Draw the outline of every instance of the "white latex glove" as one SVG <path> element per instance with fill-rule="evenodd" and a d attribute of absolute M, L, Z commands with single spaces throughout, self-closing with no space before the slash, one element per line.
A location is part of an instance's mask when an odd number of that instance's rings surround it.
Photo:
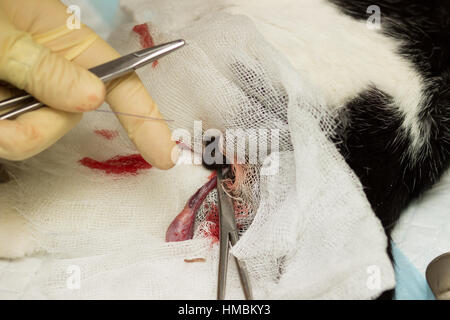
<path fill-rule="evenodd" d="M 50 107 L 23 114 L 14 120 L 0 120 L 0 158 L 12 160 L 22 160 L 39 153 L 54 143 L 76 125 L 81 118 L 81 113 L 99 107 L 105 98 L 115 112 L 138 115 L 137 117 L 117 116 L 127 131 L 130 138 L 147 161 L 158 168 L 167 169 L 173 166 L 172 153 L 176 154 L 175 144 L 171 139 L 171 134 L 165 122 L 145 119 L 144 117 L 163 118 L 154 102 L 135 73 L 123 78 L 113 81 L 106 86 L 87 69 L 114 59 L 121 56 L 104 41 L 96 36 L 92 30 L 85 26 L 78 30 L 67 31 L 66 22 L 69 16 L 64 5 L 56 0 L 0 0 L 0 79 L 28 92 Z M 0 85 L 0 100 L 10 96 L 12 91 Z M 74 48 L 80 50 L 74 54 Z"/>

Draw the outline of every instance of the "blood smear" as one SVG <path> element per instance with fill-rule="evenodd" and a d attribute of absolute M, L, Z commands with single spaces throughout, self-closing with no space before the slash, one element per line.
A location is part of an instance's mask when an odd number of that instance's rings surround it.
<path fill-rule="evenodd" d="M 211 222 L 208 226 L 208 230 L 204 230 L 202 233 L 203 236 L 211 239 L 212 243 L 213 244 L 219 241 L 220 231 L 219 225 L 219 221 L 218 208 L 216 204 L 212 203 L 207 214 L 205 218 L 205 221 Z"/>
<path fill-rule="evenodd" d="M 154 45 L 154 41 L 149 31 L 148 26 L 145 22 L 144 24 L 137 25 L 133 27 L 133 31 L 139 35 L 140 35 L 140 43 L 143 49 L 148 48 L 155 46 Z M 158 65 L 158 61 L 157 60 L 153 62 L 152 67 L 154 68 Z"/>
<path fill-rule="evenodd" d="M 111 140 L 117 137 L 118 135 L 118 131 L 114 130 L 100 129 L 102 130 L 95 130 L 94 133 L 108 140 Z"/>
<path fill-rule="evenodd" d="M 192 148 L 181 141 L 176 141 L 176 144 L 181 148 L 179 149 L 186 150 L 191 150 L 192 152 Z"/>
<path fill-rule="evenodd" d="M 216 173 L 218 172 L 214 171 L 208 176 L 208 180 L 212 179 L 213 178 L 218 174 Z"/>
<path fill-rule="evenodd" d="M 80 164 L 91 169 L 96 170 L 101 170 L 107 174 L 124 175 L 137 175 L 139 170 L 144 170 L 152 168 L 152 165 L 145 161 L 140 154 L 134 154 L 130 155 L 122 156 L 117 156 L 105 161 L 98 161 L 88 157 L 79 160 Z"/>

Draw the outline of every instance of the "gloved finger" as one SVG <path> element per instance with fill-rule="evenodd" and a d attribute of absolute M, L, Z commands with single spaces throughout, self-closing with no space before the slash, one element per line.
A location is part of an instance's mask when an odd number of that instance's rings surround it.
<path fill-rule="evenodd" d="M 106 100 L 117 114 L 120 121 L 127 131 L 130 138 L 146 160 L 156 167 L 162 169 L 170 169 L 176 162 L 179 152 L 175 142 L 171 138 L 171 133 L 165 121 L 155 119 L 164 119 L 151 97 L 137 75 L 134 73 L 126 77 L 110 82 L 107 86 L 107 95 Z M 116 51 L 103 40 L 99 39 L 78 57 L 74 61 L 87 68 L 107 62 L 120 56 Z"/>
<path fill-rule="evenodd" d="M 134 73 L 126 78 L 112 84 L 107 96 L 107 100 L 114 111 L 119 112 L 119 120 L 126 129 L 130 138 L 146 159 L 160 169 L 169 169 L 176 163 L 179 151 L 174 141 L 171 140 L 171 133 L 164 118 L 144 86 L 136 74 Z"/>
<path fill-rule="evenodd" d="M 8 82 L 21 89 L 25 90 L 47 105 L 62 110 L 74 112 L 81 112 L 95 109 L 103 102 L 105 94 L 104 84 L 93 74 L 79 66 L 52 52 L 47 48 L 33 41 L 31 35 L 23 31 L 17 30 L 9 21 L 6 15 L 0 10 L 0 79 Z"/>
<path fill-rule="evenodd" d="M 79 113 L 71 113 L 49 108 L 44 108 L 24 114 L 13 120 L 4 120 L 0 121 L 0 158 L 16 161 L 23 160 L 41 152 L 53 144 L 74 127 L 80 120 L 83 114 Z"/>
<path fill-rule="evenodd" d="M 131 75 L 125 80 L 119 80 L 109 84 L 107 99 L 114 111 L 135 115 L 134 117 L 122 115 L 118 115 L 119 119 L 127 131 L 131 139 L 146 160 L 156 167 L 166 169 L 173 166 L 178 153 L 167 126 L 162 120 L 144 120 L 143 116 L 162 118 L 153 101 L 136 75 Z M 58 27 L 65 25 L 67 19 L 66 8 L 60 1 L 50 0 L 41 1 L 13 0 L 3 1 L 4 8 L 14 20 L 15 25 L 34 34 L 41 34 Z M 73 61 L 87 69 L 114 59 L 121 56 L 103 40 L 99 39 Z M 75 30 L 67 37 L 84 37 L 93 32 L 88 28 L 84 27 L 79 30 Z M 20 13 L 14 10 L 18 2 L 29 7 L 28 13 Z M 52 17 L 52 19 L 35 19 L 45 14 Z M 51 47 L 63 39 L 50 43 L 45 43 Z M 28 19 L 22 19 L 24 14 L 28 14 Z M 28 24 L 24 21 L 33 21 Z"/>

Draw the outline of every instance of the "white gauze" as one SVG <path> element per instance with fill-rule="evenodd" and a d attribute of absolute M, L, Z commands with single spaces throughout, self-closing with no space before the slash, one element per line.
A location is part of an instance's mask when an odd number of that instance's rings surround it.
<path fill-rule="evenodd" d="M 185 129 L 194 137 L 194 121 L 202 121 L 202 129 L 262 129 L 279 130 L 279 147 L 257 163 L 245 167 L 245 180 L 240 187 L 252 213 L 242 221 L 243 231 L 239 241 L 231 253 L 244 262 L 250 275 L 255 298 L 320 299 L 366 299 L 375 297 L 394 285 L 393 269 L 386 253 L 387 241 L 380 223 L 373 213 L 357 178 L 328 138 L 333 132 L 335 120 L 323 101 L 322 94 L 291 66 L 284 56 L 267 42 L 248 17 L 221 12 L 219 3 L 208 5 L 203 1 L 187 1 L 177 7 L 169 1 L 127 1 L 122 5 L 135 16 L 136 24 L 147 22 L 155 44 L 182 38 L 188 43 L 184 48 L 160 60 L 158 65 L 142 68 L 138 73 L 169 123 L 172 130 Z M 218 244 L 202 234 L 204 212 L 198 218 L 194 240 L 166 244 L 164 237 L 167 227 L 195 191 L 206 182 L 209 172 L 200 166 L 182 164 L 167 172 L 151 169 L 127 176 L 109 175 L 81 166 L 78 160 L 84 157 L 105 160 L 116 155 L 136 153 L 113 114 L 94 112 L 87 115 L 79 126 L 50 149 L 32 159 L 7 167 L 16 179 L 0 186 L 0 193 L 13 203 L 17 213 L 28 221 L 42 255 L 43 263 L 24 296 L 35 294 L 50 298 L 133 298 L 166 299 L 216 299 Z M 111 42 L 122 54 L 141 49 L 139 38 L 130 25 L 121 26 L 113 34 Z M 242 298 L 243 294 L 234 263 L 230 260 L 226 298 Z M 105 128 L 119 131 L 119 137 L 107 142 L 92 131 Z M 79 288 L 68 286 L 68 272 L 75 267 L 80 273 L 81 280 Z M 279 163 L 277 174 L 263 175 L 261 163 L 269 161 Z M 182 12 L 197 5 L 195 14 Z M 202 262 L 189 263 L 184 260 L 202 258 Z M 213 204 L 215 193 L 206 199 Z M 250 140 L 259 138 L 250 134 Z"/>

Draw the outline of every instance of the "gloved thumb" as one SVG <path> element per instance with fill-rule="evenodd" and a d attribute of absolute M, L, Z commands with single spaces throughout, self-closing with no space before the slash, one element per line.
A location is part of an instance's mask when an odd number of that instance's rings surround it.
<path fill-rule="evenodd" d="M 105 97 L 105 87 L 99 78 L 81 67 L 52 52 L 47 48 L 33 41 L 30 34 L 17 30 L 8 22 L 7 18 L 0 11 L 0 79 L 28 92 L 40 101 L 51 107 L 65 111 L 76 112 L 90 111 L 100 106 Z"/>

